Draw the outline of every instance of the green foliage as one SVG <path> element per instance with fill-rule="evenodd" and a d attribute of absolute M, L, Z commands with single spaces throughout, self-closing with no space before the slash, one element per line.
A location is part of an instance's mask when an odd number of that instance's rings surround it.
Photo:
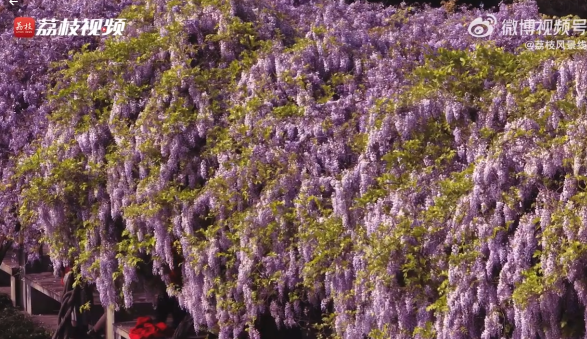
<path fill-rule="evenodd" d="M 421 338 L 426 338 L 431 339 L 436 338 L 436 332 L 434 328 L 434 324 L 431 322 L 427 322 L 425 327 L 416 327 L 413 333 L 414 337 L 418 336 Z"/>
<path fill-rule="evenodd" d="M 503 51 L 503 49 L 482 45 L 476 45 L 474 51 L 440 49 L 434 54 L 428 56 L 423 66 L 417 67 L 413 73 L 413 80 L 416 85 L 412 90 L 418 99 L 431 93 L 436 93 L 438 89 L 464 100 L 465 96 L 469 95 L 475 98 L 481 97 L 484 91 L 484 81 L 493 81 L 507 83 L 513 81 L 519 67 L 519 59 L 517 55 Z"/>
<path fill-rule="evenodd" d="M 12 302 L 8 295 L 0 294 L 0 323 L 2 326 L 2 333 L 1 337 L 4 339 L 47 339 L 51 338 L 50 332 L 46 329 L 41 327 L 34 323 L 30 317 L 12 306 Z"/>
<path fill-rule="evenodd" d="M 518 305 L 522 307 L 526 307 L 530 301 L 535 301 L 544 293 L 545 289 L 543 276 L 542 271 L 540 264 L 538 264 L 523 273 L 524 279 L 521 283 L 517 285 L 512 296 L 513 301 Z"/>
<path fill-rule="evenodd" d="M 450 50 L 441 48 L 433 53 L 427 55 L 425 63 L 414 70 L 410 77 L 412 84 L 409 89 L 410 95 L 404 96 L 404 104 L 413 103 L 425 98 L 429 98 L 432 92 L 437 96 L 447 95 L 453 97 L 470 106 L 483 108 L 491 103 L 491 93 L 485 89 L 485 82 L 502 84 L 515 93 L 520 89 L 519 98 L 524 102 L 537 105 L 544 93 L 536 93 L 529 98 L 529 88 L 519 86 L 520 82 L 526 79 L 526 75 L 550 58 L 562 58 L 570 56 L 572 51 L 566 50 L 541 50 L 535 51 L 527 50 L 517 53 L 508 52 L 503 49 L 487 44 L 477 45 L 471 50 Z M 526 107 L 522 104 L 520 110 L 527 112 Z"/>
<path fill-rule="evenodd" d="M 296 117 L 303 116 L 304 114 L 304 109 L 298 106 L 294 103 L 288 103 L 288 104 L 274 108 L 272 113 L 277 117 L 283 119 L 289 117 Z"/>

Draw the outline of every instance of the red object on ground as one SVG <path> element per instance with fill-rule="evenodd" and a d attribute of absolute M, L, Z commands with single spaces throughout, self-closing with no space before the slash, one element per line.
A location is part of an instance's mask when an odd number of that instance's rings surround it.
<path fill-rule="evenodd" d="M 169 334 L 169 329 L 166 324 L 161 322 L 156 324 L 155 325 L 150 317 L 139 317 L 135 327 L 131 329 L 129 333 L 130 339 L 142 339 L 161 338 L 166 338 Z"/>

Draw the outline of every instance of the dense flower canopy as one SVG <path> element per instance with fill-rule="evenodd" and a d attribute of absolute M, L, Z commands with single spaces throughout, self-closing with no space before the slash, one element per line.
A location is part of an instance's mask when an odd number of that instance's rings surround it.
<path fill-rule="evenodd" d="M 46 99 L 45 95 L 51 83 L 48 71 L 51 62 L 68 58 L 68 52 L 78 49 L 85 43 L 97 46 L 95 39 L 88 37 L 61 37 L 57 39 L 14 39 L 12 26 L 14 18 L 20 16 L 27 16 L 38 18 L 59 17 L 91 17 L 98 15 L 103 18 L 112 18 L 119 14 L 122 7 L 129 5 L 129 2 L 59 1 L 33 0 L 0 7 L 0 57 L 0 128 L 0 176 L 3 185 L 0 191 L 0 209 L 3 213 L 0 223 L 0 232 L 4 235 L 12 235 L 16 227 L 19 204 L 18 195 L 24 182 L 29 181 L 30 177 L 23 177 L 11 185 L 10 178 L 14 175 L 16 156 L 29 153 L 35 148 L 33 142 L 46 132 L 46 118 L 49 111 L 44 103 Z M 37 228 L 29 228 L 29 233 L 22 239 L 32 247 L 38 240 Z"/>
<path fill-rule="evenodd" d="M 136 268 L 146 252 L 152 256 L 154 273 L 161 274 L 165 265 L 174 267 L 174 250 L 185 256 L 183 289 L 168 288 L 201 326 L 219 333 L 220 338 L 261 337 L 254 325 L 260 316 L 269 313 L 280 327 L 314 326 L 317 333 L 344 338 L 581 338 L 585 335 L 587 210 L 585 202 L 585 94 L 587 83 L 585 51 L 557 50 L 525 51 L 523 44 L 538 37 L 493 35 L 491 39 L 470 37 L 467 24 L 484 13 L 480 10 L 413 9 L 321 0 L 151 1 L 113 8 L 132 23 L 121 38 L 100 41 L 67 58 L 72 41 L 54 42 L 44 48 L 56 51 L 47 61 L 66 59 L 34 80 L 18 78 L 16 62 L 3 63 L 8 78 L 2 78 L 3 180 L 2 201 L 5 223 L 18 217 L 29 247 L 40 240 L 50 243 L 55 267 L 74 264 L 83 278 L 96 282 L 104 304 L 131 306 L 133 288 L 143 281 Z M 496 31 L 504 19 L 540 19 L 533 0 L 499 8 Z M 24 54 L 25 45 L 10 48 Z M 27 49 L 44 41 L 36 38 Z"/>

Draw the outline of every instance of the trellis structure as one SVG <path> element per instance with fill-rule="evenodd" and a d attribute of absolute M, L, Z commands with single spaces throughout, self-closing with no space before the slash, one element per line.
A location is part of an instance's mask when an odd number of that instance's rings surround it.
<path fill-rule="evenodd" d="M 10 276 L 10 288 L 13 305 L 22 309 L 31 315 L 42 315 L 44 323 L 53 324 L 59 324 L 57 312 L 61 306 L 63 287 L 61 280 L 55 277 L 52 272 L 35 272 L 30 264 L 26 264 L 23 253 L 7 251 L 0 265 L 0 270 Z M 135 326 L 137 315 L 145 315 L 152 311 L 152 303 L 147 300 L 146 295 L 135 295 L 135 302 L 132 315 L 122 311 L 117 313 L 113 308 L 106 309 L 106 339 L 130 339 L 130 330 Z M 92 307 L 90 313 L 91 324 L 95 323 L 105 311 L 100 303 L 98 291 L 94 291 Z M 184 339 L 197 339 L 206 337 L 199 335 L 190 335 Z M 49 326 L 51 331 L 57 329 Z"/>

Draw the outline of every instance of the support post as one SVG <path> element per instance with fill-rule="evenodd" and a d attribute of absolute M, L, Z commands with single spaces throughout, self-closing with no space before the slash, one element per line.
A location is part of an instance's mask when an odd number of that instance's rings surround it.
<path fill-rule="evenodd" d="M 18 275 L 16 278 L 16 292 L 18 295 L 18 303 L 22 308 L 28 312 L 27 307 L 27 290 L 25 282 L 26 266 L 26 258 L 22 246 L 18 249 L 18 256 L 19 270 Z"/>
<path fill-rule="evenodd" d="M 105 325 L 106 331 L 106 338 L 104 339 L 115 339 L 115 331 L 114 327 L 115 321 L 115 313 L 114 306 L 110 305 L 104 310 L 107 312 L 106 327 Z"/>
<path fill-rule="evenodd" d="M 18 288 L 17 289 L 19 281 L 14 275 L 11 275 L 10 277 L 11 297 L 12 302 L 14 307 L 18 307 L 19 302 L 18 301 L 18 292 L 17 294 Z"/>
<path fill-rule="evenodd" d="M 25 284 L 26 294 L 26 305 L 25 309 L 28 314 L 32 315 L 33 313 L 33 305 L 32 296 L 32 289 L 30 285 L 29 284 Z"/>

